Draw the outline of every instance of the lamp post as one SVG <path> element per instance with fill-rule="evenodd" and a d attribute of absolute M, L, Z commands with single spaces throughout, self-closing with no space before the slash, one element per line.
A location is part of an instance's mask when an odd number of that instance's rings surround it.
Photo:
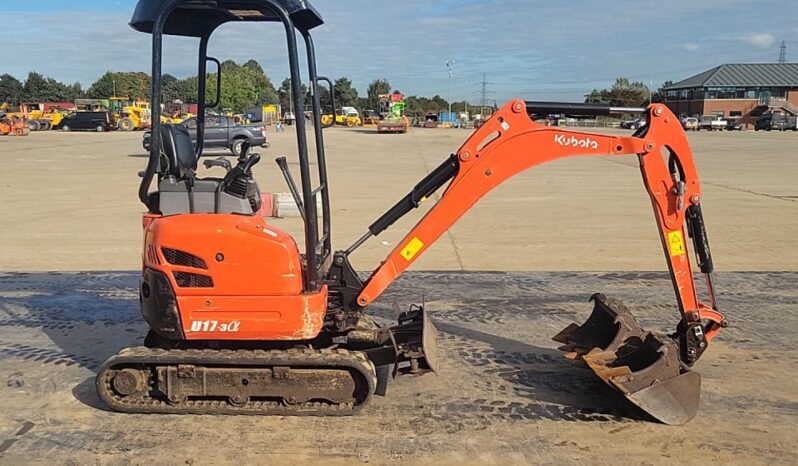
<path fill-rule="evenodd" d="M 449 78 L 449 82 L 448 105 L 448 119 L 452 119 L 452 87 L 453 70 L 453 66 L 456 60 L 452 59 L 446 61 L 446 66 L 448 70 Z M 449 122 L 453 125 L 453 121 Z"/>

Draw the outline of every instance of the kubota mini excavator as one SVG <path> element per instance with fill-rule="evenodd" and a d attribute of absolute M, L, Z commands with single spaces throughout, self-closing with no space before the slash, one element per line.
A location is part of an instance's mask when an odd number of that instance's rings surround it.
<path fill-rule="evenodd" d="M 715 303 L 710 252 L 701 211 L 702 195 L 691 151 L 678 119 L 664 106 L 656 103 L 645 110 L 647 124 L 630 137 L 582 133 L 536 124 L 529 115 L 577 112 L 606 115 L 617 109 L 589 105 L 510 101 L 378 220 L 349 249 L 332 252 L 330 206 L 318 85 L 329 80 L 318 76 L 311 30 L 323 23 L 318 13 L 306 0 L 140 0 L 131 23 L 133 29 L 152 34 L 152 123 L 154 136 L 138 196 L 148 209 L 143 218 L 144 236 L 140 300 L 142 315 L 151 328 L 144 346 L 124 349 L 105 363 L 96 378 L 100 398 L 114 410 L 142 413 L 230 413 L 318 415 L 357 414 L 374 394 L 384 394 L 388 379 L 400 372 L 419 373 L 438 370 L 436 331 L 422 307 L 411 306 L 392 327 L 378 327 L 364 313 L 373 301 L 481 197 L 511 176 L 544 162 L 571 156 L 636 156 L 651 202 L 676 295 L 680 320 L 671 336 L 643 331 L 625 306 L 596 293 L 593 312 L 582 326 L 571 325 L 555 337 L 569 356 L 580 360 L 604 381 L 660 421 L 671 424 L 687 422 L 697 411 L 701 376 L 690 370 L 726 322 Z M 312 171 L 303 118 L 296 121 L 301 186 L 296 186 L 284 158 L 277 159 L 304 220 L 304 250 L 302 254 L 293 238 L 258 216 L 262 196 L 251 170 L 261 157 L 243 150 L 235 165 L 224 159 L 204 160 L 204 166 L 226 170 L 221 177 L 199 178 L 196 173 L 204 136 L 206 63 L 219 61 L 206 55 L 209 38 L 218 25 L 238 21 L 280 21 L 286 32 L 293 100 L 303 102 L 297 36 L 304 40 L 316 150 L 315 167 Z M 162 41 L 164 33 L 199 38 L 197 141 L 195 146 L 184 126 L 160 123 Z M 350 266 L 349 256 L 370 237 L 376 236 L 448 183 L 438 201 L 365 281 Z M 698 300 L 688 251 L 693 248 L 708 288 L 709 305 Z"/>

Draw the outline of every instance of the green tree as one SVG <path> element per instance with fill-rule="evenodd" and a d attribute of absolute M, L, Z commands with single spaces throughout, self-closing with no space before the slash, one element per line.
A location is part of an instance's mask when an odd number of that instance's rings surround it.
<path fill-rule="evenodd" d="M 12 105 L 18 105 L 20 102 L 24 93 L 23 83 L 9 74 L 0 75 L 0 104 L 6 102 Z"/>
<path fill-rule="evenodd" d="M 259 63 L 254 59 L 251 59 L 244 63 L 243 67 L 246 68 L 250 69 L 256 72 L 257 73 L 265 75 L 265 73 L 263 69 Z"/>
<path fill-rule="evenodd" d="M 379 107 L 379 95 L 390 94 L 391 90 L 391 86 L 388 80 L 384 79 L 376 79 L 370 83 L 367 89 L 367 108 L 377 110 Z"/>
<path fill-rule="evenodd" d="M 599 90 L 595 89 L 587 95 L 585 101 L 588 103 L 600 103 L 617 106 L 626 106 L 639 107 L 647 104 L 650 96 L 650 91 L 644 83 L 637 81 L 631 81 L 627 78 L 623 77 L 619 77 L 610 89 Z"/>
<path fill-rule="evenodd" d="M 279 99 L 278 93 L 271 81 L 265 74 L 259 64 L 253 60 L 248 61 L 243 67 L 231 60 L 222 63 L 221 99 L 220 108 L 236 112 L 242 112 L 251 107 L 268 103 L 276 103 Z M 206 99 L 210 101 L 215 100 L 216 92 L 216 74 L 210 74 L 208 79 Z"/>
<path fill-rule="evenodd" d="M 22 100 L 36 102 L 50 100 L 50 86 L 44 76 L 36 72 L 30 72 L 23 87 L 23 91 Z"/>
<path fill-rule="evenodd" d="M 430 111 L 437 113 L 444 111 L 448 111 L 448 102 L 439 95 L 436 95 L 431 98 L 420 96 L 411 96 L 406 98 L 406 113 L 413 115 L 423 115 Z M 462 110 L 457 108 L 453 104 L 453 111 L 458 110 Z"/>
<path fill-rule="evenodd" d="M 668 80 L 663 83 L 658 89 L 658 90 L 653 93 L 652 98 L 652 103 L 660 103 L 666 101 L 667 93 L 666 88 L 672 85 L 674 81 Z"/>
<path fill-rule="evenodd" d="M 357 107 L 359 103 L 358 94 L 357 90 L 352 85 L 351 80 L 346 77 L 341 77 L 334 82 L 334 84 L 336 103 L 338 107 L 349 106 Z"/>
<path fill-rule="evenodd" d="M 115 96 L 128 97 L 132 99 L 149 98 L 151 84 L 150 77 L 147 73 L 141 72 L 114 72 L 108 71 L 89 87 L 87 94 L 90 98 L 103 99 Z"/>
<path fill-rule="evenodd" d="M 75 83 L 71 85 L 67 85 L 65 91 L 65 97 L 64 101 L 69 102 L 74 102 L 76 99 L 83 98 L 85 93 L 82 88 L 82 86 L 79 82 L 75 82 Z"/>
<path fill-rule="evenodd" d="M 303 112 L 304 106 L 309 105 L 309 95 L 307 87 L 303 83 L 301 87 L 304 103 L 300 106 L 292 105 L 291 88 L 291 80 L 287 78 L 283 80 L 278 91 L 279 101 L 282 108 L 283 112 L 289 112 L 292 108 L 295 114 L 299 114 Z"/>

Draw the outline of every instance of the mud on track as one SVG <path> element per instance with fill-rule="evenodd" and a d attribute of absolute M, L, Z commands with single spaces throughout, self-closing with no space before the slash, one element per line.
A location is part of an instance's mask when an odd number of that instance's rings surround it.
<path fill-rule="evenodd" d="M 732 322 L 697 365 L 704 379 L 701 407 L 697 418 L 685 427 L 667 427 L 651 422 L 587 371 L 575 368 L 561 357 L 550 337 L 570 322 L 583 320 L 592 308 L 586 299 L 596 291 L 622 299 L 635 311 L 644 327 L 668 332 L 677 320 L 669 279 L 661 273 L 506 273 L 418 272 L 405 274 L 371 310 L 380 322 L 392 320 L 394 300 L 403 307 L 424 299 L 441 333 L 442 369 L 440 375 L 399 378 L 389 388 L 389 397 L 376 399 L 359 417 L 336 419 L 127 415 L 108 412 L 94 394 L 93 373 L 103 360 L 124 346 L 140 344 L 146 329 L 138 315 L 137 273 L 0 273 L 0 464 L 122 463 L 209 464 L 228 462 L 293 462 L 324 458 L 327 464 L 357 460 L 379 464 L 389 461 L 491 463 L 644 463 L 698 462 L 790 464 L 796 453 L 795 439 L 798 434 L 798 394 L 791 379 L 798 368 L 798 351 L 792 343 L 798 324 L 798 273 L 724 273 L 717 278 L 720 302 Z"/>

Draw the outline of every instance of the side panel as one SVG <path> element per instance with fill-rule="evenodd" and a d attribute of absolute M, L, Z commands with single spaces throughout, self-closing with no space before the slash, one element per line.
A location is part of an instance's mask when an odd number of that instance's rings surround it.
<path fill-rule="evenodd" d="M 326 312 L 327 290 L 326 286 L 316 293 L 291 296 L 187 296 L 177 297 L 185 336 L 189 340 L 303 340 L 314 338 L 320 333 Z"/>
<path fill-rule="evenodd" d="M 302 289 L 300 257 L 296 244 L 289 235 L 265 223 L 262 217 L 218 214 L 193 214 L 164 217 L 150 221 L 145 233 L 144 261 L 146 266 L 159 270 L 169 275 L 178 296 L 280 296 L 299 295 Z"/>
<path fill-rule="evenodd" d="M 316 337 L 322 328 L 327 305 L 327 287 L 311 294 L 302 294 L 302 269 L 297 245 L 289 235 L 266 224 L 262 217 L 218 214 L 194 214 L 163 217 L 145 213 L 143 224 L 145 233 L 143 258 L 144 268 L 160 272 L 168 279 L 168 285 L 157 289 L 174 291 L 183 335 L 189 340 L 305 340 Z M 150 316 L 149 322 L 161 322 L 170 309 L 148 309 Z M 155 289 L 144 278 L 142 286 L 149 294 Z"/>

